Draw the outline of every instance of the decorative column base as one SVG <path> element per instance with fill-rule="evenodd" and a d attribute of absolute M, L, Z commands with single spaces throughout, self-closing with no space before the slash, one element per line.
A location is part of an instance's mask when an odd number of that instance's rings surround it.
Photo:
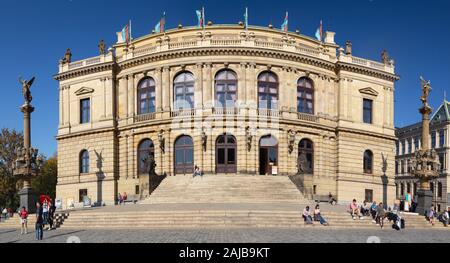
<path fill-rule="evenodd" d="M 30 214 L 36 212 L 36 203 L 38 200 L 35 192 L 34 192 L 32 188 L 23 188 L 18 194 L 20 198 L 20 209 L 23 207 L 25 207 Z"/>
<path fill-rule="evenodd" d="M 419 215 L 426 215 L 426 213 L 430 208 L 432 204 L 433 196 L 433 194 L 431 190 L 427 190 L 419 189 L 417 192 L 418 202 L 417 206 L 416 211 Z"/>

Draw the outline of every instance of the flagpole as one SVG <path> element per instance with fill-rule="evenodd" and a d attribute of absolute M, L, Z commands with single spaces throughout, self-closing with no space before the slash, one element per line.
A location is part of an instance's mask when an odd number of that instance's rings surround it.
<path fill-rule="evenodd" d="M 205 14 L 204 7 L 202 7 L 202 19 L 203 17 L 202 21 L 203 19 L 202 23 L 203 31 L 205 31 L 205 27 L 206 23 Z"/>
<path fill-rule="evenodd" d="M 130 18 L 129 23 L 129 32 L 130 36 L 129 34 L 130 41 L 131 43 L 132 39 L 132 23 Z"/>

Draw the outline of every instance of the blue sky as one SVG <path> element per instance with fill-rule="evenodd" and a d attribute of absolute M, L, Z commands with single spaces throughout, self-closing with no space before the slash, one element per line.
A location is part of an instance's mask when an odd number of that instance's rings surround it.
<path fill-rule="evenodd" d="M 420 106 L 419 76 L 423 75 L 432 82 L 431 103 L 435 110 L 442 101 L 445 89 L 450 99 L 450 21 L 450 1 L 444 0 L 412 1 L 393 0 L 290 1 L 278 0 L 274 2 L 250 0 L 204 1 L 169 0 L 163 1 L 126 0 L 0 0 L 0 22 L 2 26 L 0 37 L 0 113 L 0 126 L 22 130 L 22 118 L 19 108 L 23 101 L 18 80 L 19 74 L 27 78 L 33 75 L 37 77 L 33 90 L 35 112 L 32 117 L 32 143 L 48 156 L 56 152 L 56 135 L 58 123 L 58 84 L 52 78 L 57 71 L 57 63 L 68 46 L 72 49 L 74 60 L 98 55 L 97 43 L 103 38 L 111 46 L 116 40 L 115 32 L 119 31 L 128 20 L 132 20 L 134 37 L 148 34 L 155 26 L 164 10 L 167 15 L 167 27 L 172 28 L 181 23 L 186 26 L 196 24 L 195 10 L 205 5 L 207 19 L 215 23 L 230 24 L 243 20 L 244 7 L 249 6 L 249 24 L 265 26 L 271 23 L 278 28 L 282 24 L 285 12 L 289 11 L 289 29 L 293 31 L 298 28 L 306 35 L 313 36 L 320 20 L 323 19 L 325 27 L 337 33 L 336 40 L 342 47 L 347 39 L 353 41 L 353 52 L 355 56 L 378 60 L 383 49 L 387 49 L 396 62 L 397 72 L 402 78 L 396 83 L 395 124 L 401 126 L 419 121 L 420 117 L 417 110 Z"/>

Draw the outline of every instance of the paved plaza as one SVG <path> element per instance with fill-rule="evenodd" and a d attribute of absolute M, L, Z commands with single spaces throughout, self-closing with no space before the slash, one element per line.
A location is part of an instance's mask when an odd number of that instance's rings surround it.
<path fill-rule="evenodd" d="M 39 242 L 49 243 L 66 243 L 70 240 L 78 240 L 82 243 L 194 243 L 304 243 L 341 242 L 358 243 L 366 243 L 369 237 L 376 242 L 378 236 L 380 243 L 412 243 L 416 242 L 423 243 L 431 242 L 436 243 L 450 243 L 450 231 L 422 230 L 406 230 L 398 232 L 387 228 L 383 230 L 328 230 L 324 227 L 314 226 L 309 229 L 252 229 L 180 230 L 84 230 L 66 230 L 44 231 L 44 240 Z M 3 229 L 0 232 L 0 243 L 34 243 L 39 241 L 34 241 L 34 231 L 26 235 L 20 235 L 20 231 L 12 229 L 9 230 Z"/>

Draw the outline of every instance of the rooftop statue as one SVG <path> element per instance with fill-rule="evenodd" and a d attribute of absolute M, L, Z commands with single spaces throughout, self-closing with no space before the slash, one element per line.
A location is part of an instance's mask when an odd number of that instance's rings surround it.
<path fill-rule="evenodd" d="M 100 41 L 98 46 L 100 55 L 105 55 L 106 53 L 106 46 L 104 40 L 102 40 Z"/>

